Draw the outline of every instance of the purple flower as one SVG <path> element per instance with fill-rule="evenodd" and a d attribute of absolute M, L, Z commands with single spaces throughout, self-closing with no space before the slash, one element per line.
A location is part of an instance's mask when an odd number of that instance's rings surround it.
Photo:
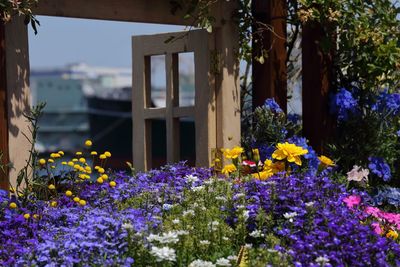
<path fill-rule="evenodd" d="M 351 115 L 353 115 L 357 113 L 357 109 L 358 105 L 357 101 L 353 96 L 350 91 L 346 90 L 347 89 L 341 88 L 338 93 L 331 98 L 330 108 L 332 113 L 337 115 L 338 120 L 341 121 L 347 121 Z"/>
<path fill-rule="evenodd" d="M 268 109 L 269 110 L 270 110 L 274 113 L 283 113 L 283 111 L 273 98 L 269 98 L 265 100 L 264 107 Z"/>
<path fill-rule="evenodd" d="M 383 181 L 387 182 L 388 181 L 391 179 L 391 171 L 390 166 L 386 163 L 384 159 L 379 157 L 369 157 L 369 162 L 370 162 L 368 166 L 372 173 L 373 173 L 384 180 Z"/>

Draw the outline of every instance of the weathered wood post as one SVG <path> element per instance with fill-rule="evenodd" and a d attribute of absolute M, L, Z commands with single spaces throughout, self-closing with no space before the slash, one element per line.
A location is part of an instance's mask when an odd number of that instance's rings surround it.
<path fill-rule="evenodd" d="M 257 34 L 253 39 L 253 62 L 252 66 L 253 86 L 253 108 L 264 104 L 265 99 L 273 97 L 283 110 L 286 112 L 287 108 L 287 70 L 286 61 L 287 57 L 286 44 L 286 38 L 287 32 L 286 28 L 287 10 L 287 4 L 285 0 L 253 0 L 252 5 L 252 12 L 255 19 L 258 23 L 253 26 L 253 34 Z M 254 58 L 262 45 L 268 52 L 263 65 L 256 61 L 255 62 Z"/>
<path fill-rule="evenodd" d="M 329 51 L 323 51 L 321 47 L 321 42 L 323 38 L 327 38 L 324 29 L 320 24 L 313 22 L 307 22 L 303 25 L 302 36 L 302 97 L 303 119 L 303 133 L 305 137 L 309 139 L 311 146 L 320 153 L 322 153 L 327 140 L 333 135 L 334 129 L 334 121 L 329 112 L 329 100 L 333 76 L 333 66 L 334 44 Z"/>
<path fill-rule="evenodd" d="M 8 163 L 9 152 L 8 151 L 8 116 L 7 93 L 6 68 L 6 58 L 5 35 L 5 27 L 4 22 L 0 21 L 0 149 L 2 156 L 0 163 L 1 165 L 6 166 Z M 8 178 L 8 170 L 5 166 L 3 170 L 0 169 L 0 189 L 8 190 L 9 183 Z"/>

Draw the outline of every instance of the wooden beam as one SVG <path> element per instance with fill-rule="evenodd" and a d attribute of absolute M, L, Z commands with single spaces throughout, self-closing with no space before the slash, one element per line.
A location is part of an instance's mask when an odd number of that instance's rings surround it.
<path fill-rule="evenodd" d="M 311 146 L 319 152 L 323 153 L 326 142 L 333 136 L 334 130 L 334 120 L 329 113 L 328 107 L 333 75 L 333 54 L 334 44 L 331 51 L 322 51 L 320 44 L 325 35 L 323 27 L 316 23 L 307 23 L 303 25 L 302 36 L 302 98 L 303 120 L 303 133 L 305 137 L 309 139 Z"/>
<path fill-rule="evenodd" d="M 253 26 L 253 32 L 254 36 L 252 45 L 253 47 L 253 62 L 252 66 L 253 86 L 253 108 L 263 105 L 267 98 L 274 98 L 281 108 L 286 112 L 287 108 L 287 67 L 286 62 L 287 58 L 286 43 L 286 37 L 287 33 L 286 26 L 287 8 L 285 0 L 272 0 L 268 1 L 262 0 L 252 0 L 252 12 L 255 19 L 258 23 Z M 262 47 L 268 51 L 264 64 L 260 63 L 254 59 L 258 54 Z"/>
<path fill-rule="evenodd" d="M 1 165 L 6 166 L 9 161 L 8 132 L 8 119 L 7 90 L 7 82 L 6 78 L 7 74 L 6 69 L 6 60 L 5 31 L 5 27 L 4 23 L 0 20 L 0 150 L 2 153 L 2 158 L 0 162 Z M 4 172 L 0 169 L 0 188 L 8 191 L 9 185 L 8 168 L 4 167 Z"/>
<path fill-rule="evenodd" d="M 170 1 L 164 0 L 79 0 L 40 0 L 37 7 L 32 13 L 39 15 L 80 18 L 109 20 L 122 21 L 165 24 L 188 25 L 192 24 L 192 20 L 187 19 L 183 19 L 184 15 L 182 11 L 178 10 L 177 14 L 173 15 L 171 12 L 171 6 Z"/>

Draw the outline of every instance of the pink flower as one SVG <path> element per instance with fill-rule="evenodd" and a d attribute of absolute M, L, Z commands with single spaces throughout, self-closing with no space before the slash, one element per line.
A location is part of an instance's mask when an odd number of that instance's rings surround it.
<path fill-rule="evenodd" d="M 360 204 L 361 202 L 361 197 L 357 195 L 352 195 L 350 196 L 349 196 L 343 199 L 343 202 L 345 202 L 348 208 L 353 208 L 353 206 L 356 206 Z"/>
<path fill-rule="evenodd" d="M 383 231 L 379 223 L 377 222 L 373 222 L 371 225 L 373 229 L 376 234 L 381 235 L 383 234 Z"/>
<path fill-rule="evenodd" d="M 256 163 L 252 161 L 248 160 L 243 160 L 242 164 L 245 166 L 254 167 L 256 167 Z"/>
<path fill-rule="evenodd" d="M 379 213 L 380 215 L 381 211 L 380 209 L 375 207 L 367 206 L 364 211 L 366 213 L 369 215 L 371 215 L 375 217 L 379 218 Z"/>

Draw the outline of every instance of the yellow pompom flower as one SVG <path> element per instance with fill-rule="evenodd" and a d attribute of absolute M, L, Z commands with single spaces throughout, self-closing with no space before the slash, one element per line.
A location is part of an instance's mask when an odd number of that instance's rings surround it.
<path fill-rule="evenodd" d="M 17 204 L 15 202 L 11 202 L 9 205 L 9 208 L 14 209 L 18 208 L 17 207 Z"/>
<path fill-rule="evenodd" d="M 76 164 L 72 167 L 74 167 L 74 169 L 78 170 L 82 167 L 80 165 Z"/>
<path fill-rule="evenodd" d="M 84 206 L 86 205 L 86 201 L 84 200 L 80 200 L 79 203 L 79 205 Z"/>
<path fill-rule="evenodd" d="M 52 159 L 48 159 L 49 164 L 50 163 L 54 163 L 54 160 Z"/>
<path fill-rule="evenodd" d="M 111 187 L 115 187 L 117 185 L 115 181 L 111 181 L 110 183 L 109 181 L 109 186 Z"/>
<path fill-rule="evenodd" d="M 101 174 L 101 178 L 104 180 L 107 180 L 109 178 L 107 174 L 103 174 L 102 176 Z"/>
<path fill-rule="evenodd" d="M 74 197 L 73 200 L 75 202 L 79 202 L 80 200 L 80 198 L 78 197 Z"/>
<path fill-rule="evenodd" d="M 53 165 L 54 166 L 50 166 L 51 169 L 55 169 L 57 167 Z"/>
<path fill-rule="evenodd" d="M 39 219 L 39 215 L 38 214 L 34 214 L 33 217 L 35 219 Z"/>
<path fill-rule="evenodd" d="M 86 175 L 84 174 L 79 174 L 78 177 L 83 180 L 86 179 Z"/>
<path fill-rule="evenodd" d="M 50 184 L 49 186 L 48 184 L 48 189 L 50 190 L 54 190 L 56 188 L 54 184 Z"/>
<path fill-rule="evenodd" d="M 42 165 L 46 164 L 46 160 L 42 158 L 39 160 L 40 165 L 41 164 Z"/>
<path fill-rule="evenodd" d="M 53 207 L 57 207 L 57 202 L 55 201 L 51 201 L 50 206 Z"/>
<path fill-rule="evenodd" d="M 109 151 L 105 151 L 107 152 L 104 152 L 104 154 L 107 158 L 111 157 L 111 153 Z"/>
<path fill-rule="evenodd" d="M 335 166 L 335 163 L 329 158 L 323 155 L 319 156 L 318 158 L 323 165 L 328 166 Z"/>
<path fill-rule="evenodd" d="M 56 152 L 62 156 L 64 156 L 64 152 L 62 151 L 60 151 Z"/>
<path fill-rule="evenodd" d="M 228 159 L 234 159 L 239 157 L 244 151 L 245 150 L 241 147 L 235 146 L 234 148 L 230 149 L 224 149 L 223 152 L 224 157 Z"/>
<path fill-rule="evenodd" d="M 233 164 L 229 164 L 225 166 L 224 167 L 221 172 L 224 174 L 228 174 L 228 175 L 233 172 L 237 170 L 236 166 Z"/>
<path fill-rule="evenodd" d="M 278 148 L 272 153 L 272 158 L 279 160 L 283 160 L 285 159 L 289 162 L 293 162 L 297 165 L 301 166 L 302 162 L 301 161 L 300 156 L 304 155 L 308 153 L 308 150 L 300 146 L 286 142 L 285 143 L 281 143 L 277 144 L 276 148 Z"/>
<path fill-rule="evenodd" d="M 68 162 L 64 161 L 63 160 L 62 165 L 67 165 L 67 163 Z"/>
<path fill-rule="evenodd" d="M 29 215 L 31 214 L 27 213 L 23 215 L 24 218 L 28 220 L 31 216 Z"/>
<path fill-rule="evenodd" d="M 58 153 L 51 153 L 50 156 L 52 158 L 59 158 L 62 156 Z"/>
<path fill-rule="evenodd" d="M 92 141 L 90 140 L 86 140 L 85 142 L 85 146 L 90 147 L 92 146 Z"/>
<path fill-rule="evenodd" d="M 98 166 L 95 166 L 94 169 L 97 170 L 102 167 Z"/>
<path fill-rule="evenodd" d="M 97 178 L 96 182 L 97 180 L 97 183 L 102 184 L 104 181 L 102 177 L 98 177 L 100 178 Z"/>
<path fill-rule="evenodd" d="M 86 162 L 86 159 L 82 157 L 83 158 L 79 158 L 79 162 L 84 163 Z"/>
<path fill-rule="evenodd" d="M 107 158 L 105 154 L 102 154 L 98 157 L 101 159 L 106 159 Z"/>
<path fill-rule="evenodd" d="M 105 172 L 104 168 L 99 168 L 97 171 L 101 174 L 103 174 Z"/>
<path fill-rule="evenodd" d="M 73 162 L 78 162 L 78 159 L 77 158 L 73 158 L 72 161 Z"/>
<path fill-rule="evenodd" d="M 87 171 L 91 171 L 91 167 L 90 166 L 86 166 L 85 169 Z"/>
<path fill-rule="evenodd" d="M 68 162 L 68 166 L 74 167 L 72 166 L 74 166 L 74 162 L 70 161 Z"/>
<path fill-rule="evenodd" d="M 83 154 L 83 153 L 79 151 L 75 153 L 78 157 L 79 156 Z"/>
<path fill-rule="evenodd" d="M 67 197 L 71 197 L 73 195 L 72 191 L 68 190 L 65 192 L 65 194 Z"/>
<path fill-rule="evenodd" d="M 386 235 L 387 238 L 391 238 L 395 240 L 398 238 L 399 234 L 398 235 L 397 231 L 393 230 L 389 230 L 387 234 Z"/>
<path fill-rule="evenodd" d="M 96 151 L 92 151 L 91 154 L 92 156 L 96 156 L 98 153 Z"/>

